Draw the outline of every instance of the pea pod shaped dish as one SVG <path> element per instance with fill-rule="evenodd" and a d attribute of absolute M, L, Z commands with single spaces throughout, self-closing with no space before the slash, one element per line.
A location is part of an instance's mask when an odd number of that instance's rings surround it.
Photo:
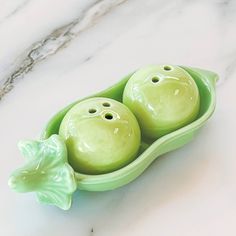
<path fill-rule="evenodd" d="M 19 148 L 21 152 L 26 159 L 26 164 L 21 168 L 14 171 L 9 180 L 9 186 L 16 191 L 21 192 L 36 192 L 38 200 L 41 202 L 55 205 L 65 210 L 70 208 L 72 195 L 76 189 L 90 191 L 104 191 L 114 189 L 122 186 L 130 182 L 140 175 L 158 156 L 178 148 L 191 141 L 194 136 L 197 132 L 207 121 L 214 111 L 215 107 L 215 84 L 218 79 L 218 75 L 212 72 L 200 69 L 180 66 L 192 76 L 198 88 L 200 97 L 200 108 L 198 116 L 194 121 L 187 125 L 163 136 L 154 141 L 142 139 L 140 149 L 137 158 L 127 165 L 119 169 L 109 173 L 104 174 L 92 175 L 75 172 L 68 162 L 67 155 L 67 148 L 62 138 L 58 135 L 61 122 L 68 111 L 76 104 L 84 99 L 74 102 L 60 111 L 49 121 L 41 135 L 41 140 L 37 141 L 20 141 Z M 123 92 L 127 82 L 133 73 L 131 73 L 116 84 L 105 90 L 89 97 L 102 97 L 109 98 L 122 102 Z"/>

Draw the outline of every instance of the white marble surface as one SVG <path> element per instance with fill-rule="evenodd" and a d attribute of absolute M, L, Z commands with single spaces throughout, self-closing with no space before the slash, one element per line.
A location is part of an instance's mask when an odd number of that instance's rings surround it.
<path fill-rule="evenodd" d="M 158 235 L 169 236 L 210 236 L 236 236 L 236 153 L 235 149 L 236 113 L 236 79 L 236 2 L 232 0 L 172 0 L 168 1 L 162 0 L 106 0 L 94 1 L 64 0 L 0 0 L 0 98 L 0 128 L 1 150 L 0 181 L 0 235 L 13 236 L 51 235 L 116 236 L 121 235 L 138 236 L 145 235 L 154 236 Z M 64 212 L 54 207 L 37 204 L 34 194 L 16 194 L 7 187 L 7 179 L 12 170 L 23 164 L 23 160 L 16 147 L 18 140 L 26 138 L 36 138 L 49 118 L 57 111 L 72 101 L 105 88 L 117 81 L 125 74 L 143 65 L 167 63 L 188 65 L 212 70 L 218 73 L 221 78 L 217 87 L 217 107 L 214 115 L 192 143 L 177 151 L 167 154 L 155 161 L 145 173 L 129 185 L 113 191 L 99 193 L 79 192 L 75 194 L 72 209 Z"/>

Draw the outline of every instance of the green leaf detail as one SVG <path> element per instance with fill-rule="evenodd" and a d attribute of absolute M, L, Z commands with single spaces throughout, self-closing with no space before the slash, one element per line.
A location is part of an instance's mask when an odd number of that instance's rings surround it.
<path fill-rule="evenodd" d="M 73 168 L 68 164 L 67 157 L 67 151 L 66 146 L 60 136 L 56 135 L 53 135 L 46 140 L 40 141 L 23 141 L 19 143 L 19 148 L 21 152 L 26 158 L 27 162 L 25 166 L 15 171 L 11 176 L 9 183 L 10 187 L 19 192 L 36 192 L 39 202 L 55 205 L 65 210 L 70 209 L 73 194 L 77 187 Z"/>

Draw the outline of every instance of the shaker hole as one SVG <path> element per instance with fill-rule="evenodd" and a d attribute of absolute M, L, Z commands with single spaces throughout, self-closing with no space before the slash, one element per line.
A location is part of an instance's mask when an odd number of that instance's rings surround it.
<path fill-rule="evenodd" d="M 153 77 L 152 80 L 153 83 L 155 83 L 159 82 L 159 78 L 155 77 Z"/>
<path fill-rule="evenodd" d="M 102 105 L 105 107 L 110 107 L 111 106 L 110 103 L 106 102 L 105 101 Z"/>
<path fill-rule="evenodd" d="M 95 114 L 97 110 L 93 108 L 91 108 L 90 110 L 89 108 L 89 113 L 93 114 L 94 112 Z"/>
<path fill-rule="evenodd" d="M 105 118 L 108 120 L 112 120 L 113 119 L 113 115 L 109 113 L 107 113 L 106 115 L 105 113 Z"/>
<path fill-rule="evenodd" d="M 166 65 L 165 67 L 164 65 L 164 70 L 169 71 L 172 69 L 171 67 Z"/>

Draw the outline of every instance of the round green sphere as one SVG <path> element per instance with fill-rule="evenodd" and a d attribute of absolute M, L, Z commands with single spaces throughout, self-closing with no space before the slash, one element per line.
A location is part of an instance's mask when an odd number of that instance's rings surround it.
<path fill-rule="evenodd" d="M 148 138 L 154 139 L 158 138 L 190 123 L 197 117 L 199 111 L 200 99 L 198 88 L 193 78 L 183 69 L 177 66 L 169 65 L 150 65 L 135 72 L 127 82 L 123 95 L 123 103 L 130 108 L 138 120 L 141 129 L 142 135 Z"/>
<path fill-rule="evenodd" d="M 129 109 L 124 105 L 116 100 L 105 98 L 91 98 L 78 103 L 73 107 L 72 107 L 65 116 L 60 125 L 59 134 L 65 141 L 68 152 L 68 161 L 75 170 L 81 173 L 92 174 L 98 174 L 107 173 L 118 169 L 126 165 L 135 159 L 140 146 L 141 137 L 139 125 L 135 117 Z"/>

